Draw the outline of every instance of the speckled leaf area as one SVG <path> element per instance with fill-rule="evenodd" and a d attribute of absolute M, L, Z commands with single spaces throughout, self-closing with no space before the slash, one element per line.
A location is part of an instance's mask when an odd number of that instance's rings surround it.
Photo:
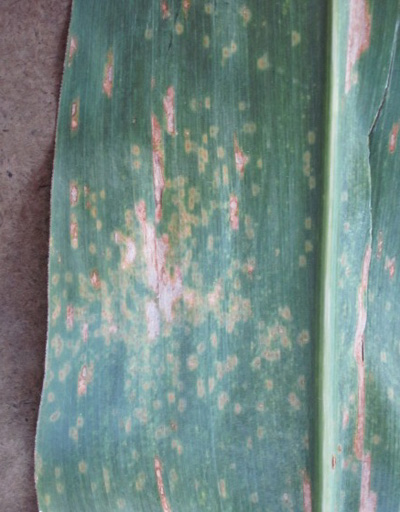
<path fill-rule="evenodd" d="M 49 284 L 49 326 L 45 381 L 36 443 L 36 483 L 41 511 L 243 511 L 310 510 L 314 465 L 314 348 L 316 340 L 316 289 L 322 165 L 325 8 L 318 2 L 284 2 L 120 1 L 74 1 L 59 113 L 55 166 L 53 182 Z"/>

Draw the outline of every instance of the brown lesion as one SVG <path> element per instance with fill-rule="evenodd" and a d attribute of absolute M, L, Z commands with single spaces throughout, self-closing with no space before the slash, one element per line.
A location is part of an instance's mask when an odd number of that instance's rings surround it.
<path fill-rule="evenodd" d="M 151 117 L 152 135 L 152 151 L 153 173 L 153 183 L 155 203 L 156 208 L 155 217 L 157 223 L 162 219 L 162 197 L 165 186 L 164 167 L 164 152 L 161 128 L 158 119 L 153 113 Z"/>
<path fill-rule="evenodd" d="M 171 15 L 168 4 L 167 0 L 161 0 L 161 4 L 160 4 L 162 16 L 163 19 L 166 19 L 170 17 Z"/>
<path fill-rule="evenodd" d="M 353 75 L 353 68 L 356 63 L 362 54 L 367 51 L 370 45 L 371 29 L 371 21 L 372 21 L 367 0 L 351 0 L 350 5 L 350 15 L 348 33 L 346 70 L 345 85 L 345 93 L 347 94 L 350 90 L 357 77 Z"/>
<path fill-rule="evenodd" d="M 171 508 L 168 502 L 165 492 L 162 473 L 162 465 L 160 459 L 156 456 L 154 460 L 154 468 L 156 479 L 158 491 L 160 499 L 163 512 L 172 512 Z"/>
<path fill-rule="evenodd" d="M 106 94 L 108 98 L 111 98 L 112 94 L 113 85 L 114 69 L 114 63 L 113 52 L 110 50 L 108 53 L 107 58 L 107 62 L 104 69 L 103 86 L 103 90 L 105 94 Z"/>

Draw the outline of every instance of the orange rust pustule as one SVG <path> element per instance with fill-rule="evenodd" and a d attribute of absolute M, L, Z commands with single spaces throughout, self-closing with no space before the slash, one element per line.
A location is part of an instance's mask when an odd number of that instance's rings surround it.
<path fill-rule="evenodd" d="M 375 512 L 377 504 L 377 494 L 371 490 L 371 456 L 370 452 L 363 455 L 362 461 L 361 484 L 360 499 L 360 503 L 359 512 Z"/>
<path fill-rule="evenodd" d="M 162 195 L 165 187 L 164 168 L 164 152 L 161 128 L 157 118 L 153 113 L 151 118 L 152 132 L 152 144 L 153 178 L 153 183 L 155 203 L 156 210 L 155 213 L 155 217 L 156 223 L 160 222 L 162 215 Z"/>
<path fill-rule="evenodd" d="M 350 91 L 352 84 L 352 71 L 355 64 L 363 53 L 370 47 L 371 27 L 371 16 L 370 14 L 367 0 L 351 0 L 350 7 L 350 15 L 348 32 L 347 51 L 345 86 L 345 91 L 346 95 Z"/>
<path fill-rule="evenodd" d="M 311 482 L 309 477 L 306 471 L 304 471 L 303 474 L 303 511 L 306 512 L 312 512 L 312 501 L 311 486 Z"/>
<path fill-rule="evenodd" d="M 395 152 L 397 143 L 397 139 L 399 131 L 400 126 L 399 123 L 394 123 L 391 130 L 389 138 L 389 153 L 393 154 Z"/>
<path fill-rule="evenodd" d="M 234 146 L 235 160 L 236 168 L 239 173 L 241 177 L 243 177 L 245 168 L 249 160 L 249 157 L 244 154 L 242 150 L 239 146 L 236 134 L 234 134 Z"/>
<path fill-rule="evenodd" d="M 175 89 L 171 86 L 167 88 L 167 93 L 163 100 L 163 106 L 166 119 L 167 131 L 170 135 L 174 136 L 176 135 L 175 120 Z"/>
<path fill-rule="evenodd" d="M 358 372 L 358 403 L 357 424 L 354 442 L 354 451 L 358 460 L 362 460 L 363 456 L 365 421 L 365 378 L 364 355 L 364 335 L 367 318 L 367 312 L 365 302 L 368 285 L 369 271 L 371 259 L 371 246 L 368 246 L 365 252 L 362 268 L 361 282 L 358 291 L 358 315 L 355 338 L 354 351 L 354 356 L 356 360 Z"/>
<path fill-rule="evenodd" d="M 107 62 L 104 69 L 103 88 L 104 93 L 106 94 L 108 98 L 111 98 L 112 94 L 113 85 L 114 65 L 113 53 L 109 50 L 107 58 Z"/>
<path fill-rule="evenodd" d="M 158 491 L 160 499 L 163 512 L 172 512 L 166 496 L 164 486 L 162 474 L 162 467 L 160 459 L 156 456 L 154 460 L 154 468 L 156 479 Z"/>

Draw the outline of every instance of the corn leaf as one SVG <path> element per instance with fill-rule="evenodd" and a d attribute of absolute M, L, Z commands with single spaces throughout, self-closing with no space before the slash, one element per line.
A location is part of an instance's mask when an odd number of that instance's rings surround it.
<path fill-rule="evenodd" d="M 51 205 L 48 333 L 45 376 L 35 448 L 35 478 L 40 512 L 327 511 L 396 511 L 400 505 L 400 455 L 399 438 L 400 292 L 396 260 L 400 251 L 400 164 L 397 140 L 400 123 L 400 70 L 399 5 L 397 0 L 268 1 L 136 0 L 74 0 L 59 109 Z"/>

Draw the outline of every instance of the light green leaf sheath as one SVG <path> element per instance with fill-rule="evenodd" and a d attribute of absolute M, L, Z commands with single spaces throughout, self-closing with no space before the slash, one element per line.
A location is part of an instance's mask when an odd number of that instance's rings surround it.
<path fill-rule="evenodd" d="M 35 475 L 40 512 L 398 512 L 400 508 L 400 246 L 400 11 L 398 0 L 251 0 L 244 2 L 233 0 L 74 0 L 59 109 L 51 210 L 48 335 L 45 378 L 36 440 Z"/>

